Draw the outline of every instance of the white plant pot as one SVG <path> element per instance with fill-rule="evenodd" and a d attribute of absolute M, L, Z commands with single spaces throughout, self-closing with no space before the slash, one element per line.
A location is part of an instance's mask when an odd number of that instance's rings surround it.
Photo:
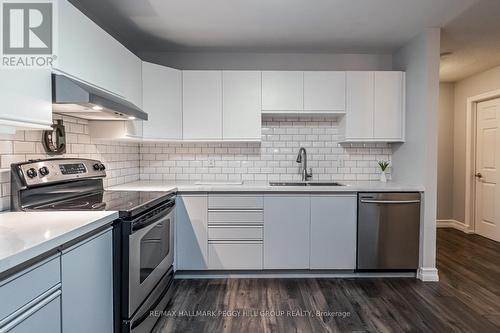
<path fill-rule="evenodd" d="M 383 183 L 387 182 L 386 174 L 383 170 L 380 174 L 380 182 L 384 182 Z"/>

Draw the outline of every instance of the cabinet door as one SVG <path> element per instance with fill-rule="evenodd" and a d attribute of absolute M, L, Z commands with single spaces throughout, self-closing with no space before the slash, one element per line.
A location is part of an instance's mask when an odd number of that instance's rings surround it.
<path fill-rule="evenodd" d="M 209 242 L 208 248 L 209 262 L 209 268 L 213 270 L 262 270 L 262 252 L 263 246 L 261 242 L 241 241 L 232 242 L 218 241 Z"/>
<path fill-rule="evenodd" d="M 206 195 L 183 195 L 177 197 L 176 204 L 176 252 L 177 258 L 176 269 L 181 270 L 205 270 L 208 266 L 208 257 L 207 253 L 208 245 L 208 207 Z"/>
<path fill-rule="evenodd" d="M 19 333 L 45 332 L 56 333 L 61 332 L 61 303 L 60 290 L 52 295 L 49 296 L 45 299 L 34 305 L 5 326 L 0 327 L 0 332 Z M 78 329 L 66 331 L 69 332 L 79 332 Z"/>
<path fill-rule="evenodd" d="M 324 71 L 309 71 L 304 73 L 304 111 L 345 111 L 346 77 L 346 72 Z"/>
<path fill-rule="evenodd" d="M 13 126 L 32 128 L 38 129 L 42 128 L 49 129 L 52 124 L 52 101 L 51 78 L 50 70 L 40 69 L 14 69 L 0 68 L 0 98 L 2 105 L 0 112 L 0 125 Z"/>
<path fill-rule="evenodd" d="M 374 108 L 374 72 L 347 72 L 347 99 L 346 122 L 346 139 L 373 139 L 373 126 L 374 116 L 373 112 Z"/>
<path fill-rule="evenodd" d="M 100 235 L 74 247 L 63 253 L 61 260 L 62 302 L 62 324 L 63 332 L 85 333 L 90 332 L 113 332 L 113 254 L 112 231 L 110 229 Z"/>
<path fill-rule="evenodd" d="M 309 260 L 310 210 L 310 200 L 309 196 L 269 196 L 264 198 L 264 269 L 309 269 Z"/>
<path fill-rule="evenodd" d="M 223 140 L 243 140 L 247 139 L 254 140 L 261 140 L 261 72 L 255 71 L 223 71 Z"/>
<path fill-rule="evenodd" d="M 57 59 L 54 68 L 76 78 L 107 90 L 123 97 L 140 107 L 142 103 L 141 76 L 141 60 L 132 53 L 81 12 L 67 1 L 58 1 L 58 40 Z"/>
<path fill-rule="evenodd" d="M 311 198 L 311 232 L 310 255 L 310 269 L 355 269 L 356 265 L 356 217 L 357 201 L 355 195 L 345 196 L 333 196 L 323 195 L 319 196 L 313 195 Z"/>
<path fill-rule="evenodd" d="M 384 71 L 386 72 L 375 72 L 375 84 L 374 88 L 375 93 L 374 102 L 374 138 L 382 140 L 402 140 L 404 136 L 404 89 L 404 72 Z"/>
<path fill-rule="evenodd" d="M 184 139 L 193 140 L 222 140 L 222 71 L 183 71 L 183 135 Z"/>
<path fill-rule="evenodd" d="M 143 109 L 148 115 L 148 120 L 143 123 L 143 137 L 146 139 L 182 139 L 182 72 L 178 70 L 154 64 L 143 62 L 143 68 L 142 73 L 143 81 Z"/>
<path fill-rule="evenodd" d="M 303 72 L 297 71 L 264 71 L 262 74 L 262 110 L 287 111 L 298 111 L 303 110 L 304 106 L 303 92 L 304 82 Z"/>

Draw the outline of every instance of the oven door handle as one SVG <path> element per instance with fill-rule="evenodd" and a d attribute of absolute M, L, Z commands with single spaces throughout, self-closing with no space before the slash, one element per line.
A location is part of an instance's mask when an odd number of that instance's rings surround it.
<path fill-rule="evenodd" d="M 152 224 L 154 224 L 163 219 L 170 214 L 173 209 L 175 205 L 175 202 L 170 202 L 166 204 L 165 203 L 164 207 L 161 207 L 162 210 L 157 213 L 153 216 L 151 220 L 146 217 L 141 217 L 141 219 L 145 219 L 146 222 L 138 222 L 137 224 L 133 223 L 132 226 L 132 233 L 133 233 L 142 229 Z"/>

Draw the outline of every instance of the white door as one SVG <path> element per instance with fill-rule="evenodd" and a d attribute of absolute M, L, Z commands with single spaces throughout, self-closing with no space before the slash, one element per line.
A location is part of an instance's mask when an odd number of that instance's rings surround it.
<path fill-rule="evenodd" d="M 143 68 L 142 72 L 143 78 L 143 109 L 148 115 L 148 121 L 144 121 L 143 132 L 143 137 L 147 139 L 182 139 L 182 72 L 179 70 L 145 62 L 143 62 Z"/>
<path fill-rule="evenodd" d="M 357 199 L 356 195 L 311 195 L 310 253 L 310 269 L 355 269 L 356 265 Z"/>
<path fill-rule="evenodd" d="M 346 139 L 373 139 L 374 101 L 374 72 L 358 71 L 360 72 L 347 72 L 347 89 L 346 122 Z"/>
<path fill-rule="evenodd" d="M 498 99 L 478 103 L 477 108 L 476 157 L 476 177 L 475 232 L 478 234 L 496 241 L 500 241 L 500 205 L 497 204 L 500 199 L 499 186 L 497 187 L 498 169 L 500 154 L 500 133 L 499 129 L 500 115 L 500 98 Z"/>
<path fill-rule="evenodd" d="M 257 71 L 223 71 L 223 140 L 261 140 L 261 72 Z"/>
<path fill-rule="evenodd" d="M 310 211 L 310 197 L 301 195 L 299 196 L 270 196 L 264 198 L 264 269 L 309 269 Z"/>
<path fill-rule="evenodd" d="M 206 195 L 185 195 L 177 197 L 176 204 L 176 211 L 175 215 L 176 219 L 175 225 L 176 235 L 176 270 L 206 270 L 208 265 L 208 237 L 207 233 L 208 223 L 208 201 Z"/>
<path fill-rule="evenodd" d="M 186 140 L 222 140 L 222 71 L 183 71 L 183 138 Z"/>
<path fill-rule="evenodd" d="M 403 135 L 404 109 L 403 105 L 404 99 L 403 83 L 404 79 L 404 73 L 395 71 L 379 71 L 374 73 L 374 138 L 382 141 L 387 140 L 403 140 Z"/>
<path fill-rule="evenodd" d="M 107 90 L 112 93 L 122 96 L 137 106 L 142 107 L 141 60 L 66 0 L 57 2 L 58 14 L 58 28 L 57 35 L 58 41 L 57 58 L 54 68 L 78 79 Z"/>
<path fill-rule="evenodd" d="M 308 71 L 304 73 L 304 110 L 309 111 L 345 111 L 346 77 L 346 72 L 328 71 Z"/>
<path fill-rule="evenodd" d="M 279 111 L 302 111 L 304 106 L 303 93 L 303 72 L 299 71 L 264 71 L 262 74 L 262 110 Z"/>

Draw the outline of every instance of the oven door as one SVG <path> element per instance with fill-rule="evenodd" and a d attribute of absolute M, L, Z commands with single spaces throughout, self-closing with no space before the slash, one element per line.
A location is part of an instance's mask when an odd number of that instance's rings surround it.
<path fill-rule="evenodd" d="M 174 201 L 161 206 L 141 219 L 132 222 L 132 232 L 129 236 L 129 258 L 128 285 L 129 289 L 128 310 L 128 316 L 131 317 L 148 296 L 154 289 L 164 275 L 168 272 L 174 261 Z"/>

